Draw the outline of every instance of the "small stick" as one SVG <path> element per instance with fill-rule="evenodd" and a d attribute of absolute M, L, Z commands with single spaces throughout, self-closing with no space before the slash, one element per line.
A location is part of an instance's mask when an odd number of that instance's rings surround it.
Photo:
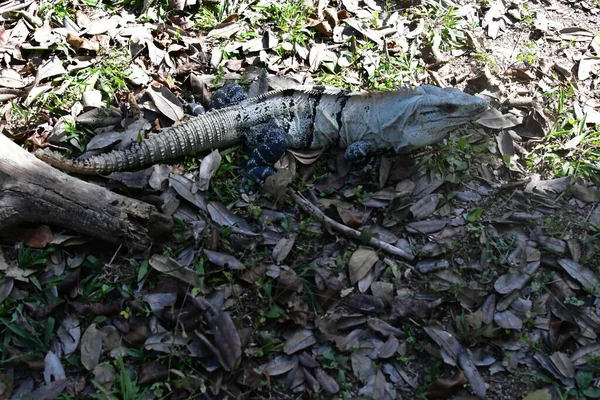
<path fill-rule="evenodd" d="M 361 232 L 338 222 L 325 215 L 318 207 L 314 205 L 302 196 L 290 189 L 289 194 L 300 207 L 310 214 L 314 215 L 325 223 L 330 225 L 334 229 L 354 239 L 361 239 Z M 414 260 L 414 256 L 406 251 L 375 238 L 371 238 L 369 241 L 369 245 L 373 247 L 378 248 L 389 253 L 403 258 L 410 261 Z"/>

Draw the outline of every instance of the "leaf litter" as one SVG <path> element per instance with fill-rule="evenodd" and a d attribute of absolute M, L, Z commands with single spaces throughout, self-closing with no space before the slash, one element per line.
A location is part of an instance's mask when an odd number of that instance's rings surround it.
<path fill-rule="evenodd" d="M 463 139 L 455 135 L 439 147 L 423 151 L 410 166 L 384 156 L 365 166 L 343 165 L 332 149 L 293 153 L 294 159 L 267 187 L 268 195 L 246 190 L 232 161 L 244 157 L 226 148 L 187 163 L 201 165 L 196 173 L 183 172 L 183 167 L 155 167 L 148 195 L 159 198 L 164 212 L 190 224 L 177 231 L 177 244 L 149 255 L 103 254 L 91 242 L 75 242 L 78 258 L 50 227 L 41 227 L 42 237 L 30 233 L 24 244 L 6 246 L 0 261 L 0 302 L 16 311 L 2 321 L 8 357 L 24 360 L 7 363 L 8 391 L 52 399 L 65 391 L 74 397 L 95 390 L 90 377 L 68 368 L 73 356 L 108 392 L 117 390 L 118 371 L 130 375 L 137 368 L 137 392 L 159 396 L 172 379 L 184 396 L 207 391 L 217 399 L 252 391 L 256 396 L 341 395 L 394 399 L 419 389 L 431 398 L 470 394 L 489 398 L 546 396 L 556 382 L 573 395 L 594 394 L 593 380 L 598 357 L 598 234 L 600 211 L 597 180 L 553 177 L 547 169 L 525 177 L 524 168 L 557 124 L 548 100 L 538 93 L 561 89 L 565 79 L 578 79 L 573 115 L 595 124 L 593 83 L 598 79 L 598 26 L 591 21 L 594 8 L 554 0 L 546 10 L 515 0 L 460 5 L 451 11 L 431 2 L 405 1 L 397 4 L 408 9 L 386 9 L 372 1 L 320 2 L 308 10 L 298 32 L 274 2 L 224 4 L 217 15 L 202 5 L 204 36 L 186 28 L 191 3 L 173 4 L 183 14 L 164 25 L 150 3 L 142 20 L 123 8 L 103 10 L 74 4 L 75 15 L 41 21 L 43 10 L 36 2 L 3 5 L 7 20 L 2 32 L 0 83 L 6 134 L 30 143 L 93 150 L 131 144 L 186 118 L 187 90 L 208 107 L 208 96 L 225 80 L 241 80 L 262 68 L 271 88 L 311 82 L 377 88 L 428 82 L 424 73 L 398 71 L 385 82 L 387 61 L 403 53 L 406 64 L 417 63 L 437 83 L 477 89 L 494 106 L 476 122 L 482 130 Z M 41 105 L 64 93 L 67 100 L 57 106 L 95 135 L 89 140 L 51 130 L 57 115 Z M 106 63 L 106 56 L 122 48 L 131 58 L 119 75 L 79 75 L 86 65 Z M 591 140 L 582 128 L 552 153 L 565 164 L 578 156 Z M 493 52 L 508 74 L 469 70 L 466 54 L 474 49 L 483 60 Z M 294 207 L 283 193 L 299 179 L 308 184 L 303 207 Z M 39 116 L 20 123 L 7 100 L 23 102 Z M 543 45 L 556 50 L 561 43 L 576 46 L 542 63 Z M 435 20 L 451 14 L 453 29 L 437 32 Z M 521 29 L 533 34 L 532 46 L 514 41 Z M 121 178 L 124 189 L 149 189 L 135 180 Z M 353 229 L 355 237 L 332 230 L 332 221 Z M 522 381 L 517 374 L 524 369 L 545 379 Z M 118 80 L 134 85 L 119 92 L 106 89 Z M 77 87 L 77 78 L 91 81 L 89 91 Z M 388 242 L 391 255 L 372 243 Z M 466 27 L 475 22 L 483 31 L 470 33 Z M 42 371 L 35 383 L 30 368 Z M 575 15 L 577 20 L 561 19 L 560 15 Z M 133 103 L 122 94 L 131 89 Z M 131 355 L 144 353 L 144 363 Z M 68 61 L 64 46 L 74 53 Z M 33 64 L 24 62 L 35 53 Z"/>

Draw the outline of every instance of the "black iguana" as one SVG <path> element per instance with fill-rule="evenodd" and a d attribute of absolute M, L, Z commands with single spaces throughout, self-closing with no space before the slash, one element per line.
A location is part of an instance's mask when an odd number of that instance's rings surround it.
<path fill-rule="evenodd" d="M 362 161 L 376 152 L 388 149 L 404 152 L 440 141 L 449 131 L 474 119 L 487 109 L 487 101 L 453 88 L 443 88 L 428 85 L 391 91 L 356 92 L 320 86 L 275 90 L 230 106 L 203 114 L 164 131 L 125 150 L 116 150 L 76 162 L 50 150 L 39 150 L 35 153 L 39 158 L 60 169 L 82 174 L 102 174 L 136 168 L 183 156 L 192 152 L 200 152 L 229 146 L 244 139 L 253 149 L 246 169 L 253 179 L 260 180 L 274 173 L 272 166 L 287 149 L 318 148 L 335 145 L 346 149 L 345 156 L 348 161 Z"/>

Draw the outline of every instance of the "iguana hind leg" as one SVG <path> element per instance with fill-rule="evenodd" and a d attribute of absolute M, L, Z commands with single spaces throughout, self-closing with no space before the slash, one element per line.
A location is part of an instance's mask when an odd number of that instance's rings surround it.
<path fill-rule="evenodd" d="M 246 171 L 251 178 L 258 182 L 262 182 L 269 176 L 275 173 L 273 166 L 283 155 L 287 149 L 286 140 L 286 132 L 274 122 L 267 123 L 258 125 L 247 129 L 245 133 L 246 143 L 253 148 L 246 166 Z"/>

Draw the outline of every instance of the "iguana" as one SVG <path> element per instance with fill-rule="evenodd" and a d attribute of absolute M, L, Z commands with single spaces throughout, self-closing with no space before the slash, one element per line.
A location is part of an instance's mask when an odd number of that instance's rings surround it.
<path fill-rule="evenodd" d="M 345 148 L 345 159 L 359 163 L 379 151 L 390 149 L 404 152 L 440 141 L 449 131 L 474 119 L 487 109 L 487 101 L 455 89 L 426 85 L 389 91 L 353 92 L 336 88 L 317 86 L 277 90 L 242 101 L 236 104 L 200 115 L 151 137 L 124 150 L 116 150 L 79 161 L 70 160 L 52 150 L 39 150 L 35 153 L 39 158 L 60 169 L 81 174 L 103 174 L 136 168 L 183 156 L 192 152 L 200 152 L 229 146 L 244 139 L 253 149 L 247 165 L 247 171 L 254 180 L 261 180 L 274 173 L 272 166 L 287 149 L 318 148 L 334 145 Z"/>

